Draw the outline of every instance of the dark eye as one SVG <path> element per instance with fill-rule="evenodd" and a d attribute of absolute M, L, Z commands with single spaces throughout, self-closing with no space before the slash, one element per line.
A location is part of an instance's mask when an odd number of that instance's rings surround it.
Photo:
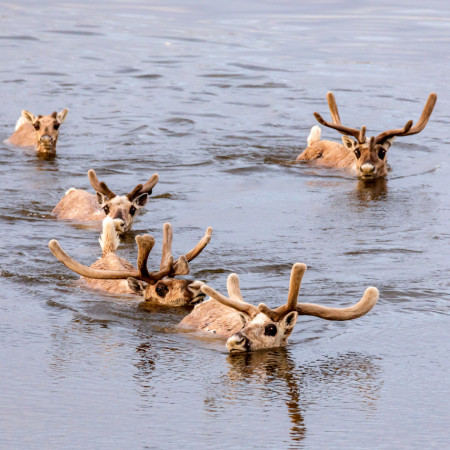
<path fill-rule="evenodd" d="M 103 208 L 103 209 L 105 213 L 105 214 L 109 214 L 110 210 L 109 205 L 105 205 Z"/>
<path fill-rule="evenodd" d="M 355 149 L 354 152 L 356 156 L 357 159 L 359 159 L 361 155 L 360 151 L 359 149 Z"/>
<path fill-rule="evenodd" d="M 33 128 L 34 126 L 35 130 L 39 130 L 40 126 L 40 123 L 39 122 L 35 122 L 34 124 L 33 122 Z"/>
<path fill-rule="evenodd" d="M 132 216 L 136 213 L 136 208 L 135 206 L 131 206 L 130 209 L 130 211 L 129 211 Z"/>
<path fill-rule="evenodd" d="M 264 335 L 265 334 L 267 336 L 275 336 L 277 332 L 277 328 L 275 325 L 271 324 L 270 324 L 265 327 Z"/>
<path fill-rule="evenodd" d="M 59 130 L 58 129 L 60 125 L 58 122 L 55 122 L 53 126 L 55 130 Z"/>
<path fill-rule="evenodd" d="M 384 148 L 380 148 L 378 152 L 378 156 L 380 159 L 384 159 L 384 158 L 386 154 L 386 150 Z"/>
<path fill-rule="evenodd" d="M 161 283 L 157 285 L 156 289 L 155 289 L 157 294 L 162 297 L 164 297 L 168 291 L 168 289 L 166 285 L 162 283 Z"/>

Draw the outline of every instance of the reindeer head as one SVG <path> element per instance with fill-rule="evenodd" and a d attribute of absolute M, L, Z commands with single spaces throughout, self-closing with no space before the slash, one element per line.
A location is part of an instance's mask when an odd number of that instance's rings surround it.
<path fill-rule="evenodd" d="M 129 193 L 123 196 L 119 196 L 112 192 L 104 182 L 99 182 L 95 172 L 93 169 L 88 171 L 88 176 L 91 184 L 97 194 L 97 199 L 106 215 L 114 220 L 117 233 L 125 233 L 131 229 L 133 222 L 139 211 L 148 201 L 148 196 L 151 195 L 153 187 L 157 184 L 159 177 L 156 173 L 143 185 L 139 184 Z"/>
<path fill-rule="evenodd" d="M 58 113 L 54 112 L 50 115 L 40 115 L 36 117 L 34 114 L 24 110 L 22 112 L 22 117 L 23 123 L 31 123 L 35 130 L 36 140 L 36 150 L 39 152 L 52 153 L 56 153 L 56 145 L 59 133 L 59 127 L 65 120 L 69 109 L 65 109 Z"/>
<path fill-rule="evenodd" d="M 49 246 L 54 256 L 70 269 L 82 276 L 97 279 L 128 279 L 129 287 L 135 292 L 143 295 L 145 301 L 156 305 L 179 306 L 193 305 L 203 300 L 205 295 L 200 289 L 203 283 L 199 281 L 192 281 L 173 278 L 180 275 L 186 275 L 190 272 L 189 262 L 198 256 L 211 239 L 212 228 L 208 228 L 204 236 L 194 248 L 185 255 L 181 255 L 175 262 L 171 254 L 172 240 L 172 226 L 166 222 L 163 229 L 163 252 L 159 271 L 149 272 L 147 266 L 148 257 L 155 243 L 154 239 L 151 235 L 135 236 L 138 247 L 137 270 L 128 271 L 106 270 L 95 269 L 83 265 L 74 260 L 63 251 L 56 240 L 49 241 Z"/>
<path fill-rule="evenodd" d="M 365 137 L 366 129 L 365 125 L 359 129 L 346 127 L 341 124 L 340 118 L 336 102 L 333 94 L 328 91 L 327 98 L 332 118 L 332 123 L 325 121 L 318 113 L 314 113 L 315 118 L 323 125 L 335 129 L 344 135 L 342 139 L 344 146 L 354 155 L 355 159 L 356 172 L 361 179 L 372 179 L 386 176 L 388 171 L 387 160 L 387 153 L 396 136 L 406 136 L 416 134 L 424 129 L 434 108 L 437 98 L 435 93 L 430 94 L 417 124 L 413 126 L 413 120 L 408 121 L 402 129 L 391 129 L 369 139 Z M 353 139 L 347 136 L 353 136 Z"/>
<path fill-rule="evenodd" d="M 312 304 L 298 304 L 298 295 L 302 278 L 307 266 L 301 263 L 295 263 L 292 269 L 287 303 L 275 309 L 271 309 L 262 303 L 257 307 L 243 301 L 239 285 L 239 277 L 235 274 L 231 274 L 227 279 L 228 298 L 206 285 L 202 286 L 201 290 L 215 300 L 238 311 L 244 328 L 229 338 L 226 345 L 229 352 L 235 352 L 250 351 L 276 347 L 285 346 L 290 335 L 297 321 L 298 314 L 311 315 L 330 320 L 349 320 L 362 316 L 372 309 L 378 299 L 378 290 L 373 287 L 367 288 L 363 297 L 357 304 L 346 308 L 333 308 Z"/>

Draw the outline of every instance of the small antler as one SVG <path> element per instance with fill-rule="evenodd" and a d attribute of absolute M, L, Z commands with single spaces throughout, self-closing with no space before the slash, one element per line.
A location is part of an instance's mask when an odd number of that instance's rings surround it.
<path fill-rule="evenodd" d="M 360 144 L 365 143 L 365 137 L 366 127 L 364 126 L 359 130 L 355 128 L 346 127 L 341 124 L 340 118 L 337 105 L 334 96 L 332 92 L 327 92 L 327 98 L 329 107 L 332 118 L 332 123 L 325 121 L 319 113 L 315 112 L 314 116 L 318 122 L 327 127 L 332 128 L 345 135 L 350 135 L 357 139 Z"/>
<path fill-rule="evenodd" d="M 159 175 L 155 172 L 151 177 L 144 185 L 140 184 L 135 187 L 127 196 L 130 201 L 132 201 L 136 198 L 143 194 L 148 193 L 146 194 L 151 195 L 153 187 L 156 185 L 159 179 Z"/>
<path fill-rule="evenodd" d="M 375 140 L 375 144 L 380 144 L 389 138 L 396 136 L 407 136 L 419 133 L 424 129 L 431 115 L 437 100 L 437 96 L 435 93 L 431 93 L 428 98 L 421 115 L 417 123 L 413 127 L 413 121 L 411 120 L 408 121 L 403 128 L 399 129 L 394 129 L 388 130 L 378 135 Z"/>
<path fill-rule="evenodd" d="M 104 195 L 110 200 L 115 197 L 116 197 L 116 194 L 109 189 L 107 185 L 103 182 L 99 182 L 96 173 L 92 168 L 88 172 L 88 177 L 91 184 L 91 185 L 95 191 L 100 193 Z"/>
<path fill-rule="evenodd" d="M 233 273 L 234 274 L 230 274 L 227 280 L 227 287 L 229 298 L 221 294 L 212 288 L 206 285 L 201 286 L 202 292 L 224 305 L 232 308 L 244 313 L 253 318 L 260 312 L 258 308 L 251 304 L 244 302 L 240 290 L 239 283 L 239 279 L 237 274 Z"/>

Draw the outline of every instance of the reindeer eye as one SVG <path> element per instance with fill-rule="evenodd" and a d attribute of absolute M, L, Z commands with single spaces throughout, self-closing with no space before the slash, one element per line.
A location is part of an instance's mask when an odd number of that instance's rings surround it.
<path fill-rule="evenodd" d="M 158 295 L 162 297 L 163 297 L 167 294 L 168 290 L 167 286 L 165 284 L 161 283 L 159 284 L 158 284 L 155 290 Z"/>
<path fill-rule="evenodd" d="M 106 215 L 109 214 L 110 210 L 109 205 L 105 205 L 103 208 L 104 211 Z"/>
<path fill-rule="evenodd" d="M 271 324 L 270 324 L 265 327 L 264 335 L 265 334 L 267 336 L 275 336 L 277 332 L 277 328 L 275 325 Z"/>
<path fill-rule="evenodd" d="M 135 206 L 131 206 L 130 209 L 130 211 L 129 211 L 132 216 L 136 213 L 136 208 Z"/>
<path fill-rule="evenodd" d="M 58 122 L 55 122 L 53 126 L 54 128 L 54 130 L 58 130 L 58 129 L 60 125 Z"/>
<path fill-rule="evenodd" d="M 384 158 L 386 154 L 386 150 L 384 148 L 380 148 L 378 152 L 378 156 L 380 159 L 384 159 Z"/>
<path fill-rule="evenodd" d="M 357 159 L 359 159 L 361 155 L 360 151 L 359 149 L 355 149 L 354 152 Z"/>
<path fill-rule="evenodd" d="M 35 130 L 39 130 L 40 126 L 40 123 L 39 122 L 35 122 L 34 124 L 33 122 L 33 128 L 34 126 Z"/>

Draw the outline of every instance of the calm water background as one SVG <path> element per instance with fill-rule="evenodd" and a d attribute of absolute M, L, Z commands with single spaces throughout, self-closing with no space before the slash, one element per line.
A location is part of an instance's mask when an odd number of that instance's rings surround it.
<path fill-rule="evenodd" d="M 449 91 L 450 9 L 446 1 L 377 2 L 285 1 L 133 1 L 123 2 L 0 2 L 1 94 L 0 141 L 9 137 L 22 108 L 41 115 L 69 107 L 67 122 L 61 127 L 57 158 L 42 161 L 31 151 L 0 144 L 0 237 L 1 284 L 0 319 L 0 448 L 366 448 L 443 448 L 449 445 L 448 304 L 450 296 Z M 238 272 L 246 301 L 277 306 L 285 301 L 291 264 L 300 260 L 309 266 L 301 291 L 301 300 L 331 305 L 355 303 L 368 285 L 378 286 L 382 297 L 373 312 L 357 321 L 336 323 L 301 317 L 286 349 L 229 357 L 221 341 L 200 338 L 173 330 L 183 313 L 151 314 L 139 308 L 136 300 L 99 294 L 79 285 L 75 276 L 52 257 L 46 245 L 54 237 L 78 259 L 90 265 L 99 255 L 99 227 L 74 225 L 54 220 L 49 213 L 68 187 L 90 188 L 85 172 L 94 167 L 113 190 L 127 192 L 157 171 L 161 177 L 148 206 L 119 250 L 121 255 L 135 261 L 134 235 L 148 232 L 157 238 L 151 261 L 159 259 L 163 222 L 172 221 L 176 254 L 189 250 L 208 226 L 214 227 L 213 240 L 193 265 L 193 276 L 224 292 L 227 274 Z M 418 136 L 397 139 L 388 156 L 393 169 L 388 180 L 366 186 L 345 174 L 289 164 L 303 148 L 316 110 L 328 116 L 326 91 L 334 91 L 343 121 L 352 127 L 366 124 L 371 135 L 418 118 L 430 91 L 438 92 L 437 106 L 426 129 Z M 324 138 L 340 138 L 331 130 L 324 130 Z"/>

